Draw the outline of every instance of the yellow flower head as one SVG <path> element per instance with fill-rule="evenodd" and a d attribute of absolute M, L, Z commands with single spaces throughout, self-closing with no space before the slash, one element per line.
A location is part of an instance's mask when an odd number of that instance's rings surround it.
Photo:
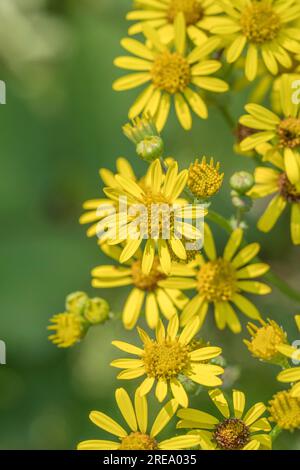
<path fill-rule="evenodd" d="M 122 318 L 125 328 L 132 329 L 136 324 L 144 306 L 146 319 L 147 323 L 150 328 L 156 328 L 159 319 L 161 314 L 169 319 L 186 305 L 188 301 L 187 297 L 177 289 L 165 289 L 158 286 L 158 281 L 167 277 L 162 271 L 157 256 L 155 256 L 150 272 L 147 274 L 142 273 L 142 260 L 141 253 L 137 251 L 136 255 L 127 262 L 127 266 L 102 265 L 93 269 L 92 274 L 93 278 L 92 283 L 93 287 L 98 288 L 115 288 L 132 285 L 132 289 L 123 307 Z M 122 252 L 121 246 L 111 246 L 107 244 L 102 244 L 101 248 L 110 257 L 118 261 Z M 172 265 L 173 272 L 176 272 L 176 266 Z"/>
<path fill-rule="evenodd" d="M 51 331 L 52 334 L 49 336 L 49 340 L 54 344 L 61 348 L 68 348 L 74 345 L 82 339 L 86 331 L 82 318 L 78 315 L 73 313 L 67 312 L 55 315 L 50 319 L 51 325 L 46 328 Z"/>
<path fill-rule="evenodd" d="M 274 422 L 282 429 L 290 431 L 293 431 L 300 428 L 300 398 L 294 397 L 290 391 L 280 391 L 273 396 L 273 398 L 269 401 L 269 405 L 268 410 L 270 414 L 270 421 Z"/>
<path fill-rule="evenodd" d="M 282 328 L 275 321 L 271 320 L 266 321 L 260 320 L 261 325 L 257 326 L 252 323 L 248 323 L 247 328 L 251 336 L 250 341 L 244 339 L 244 342 L 253 356 L 259 359 L 281 365 L 286 363 L 285 357 L 280 351 L 280 346 L 288 346 L 287 335 Z"/>
<path fill-rule="evenodd" d="M 163 43 L 169 43 L 175 38 L 174 26 L 175 20 L 178 14 L 183 13 L 185 20 L 187 33 L 189 37 L 195 44 L 200 45 L 207 36 L 207 31 L 206 21 L 214 19 L 216 15 L 222 11 L 222 10 L 215 0 L 157 0 L 153 1 L 145 0 L 135 0 L 135 9 L 127 14 L 126 18 L 131 21 L 135 22 L 128 30 L 129 35 L 135 35 L 143 32 L 143 26 L 146 23 L 157 30 Z"/>
<path fill-rule="evenodd" d="M 200 410 L 188 408 L 179 410 L 177 414 L 180 419 L 176 427 L 180 429 L 184 428 L 193 429 L 187 435 L 198 435 L 200 439 L 200 447 L 204 450 L 257 450 L 261 447 L 271 450 L 272 441 L 268 433 L 272 429 L 267 419 L 261 417 L 266 409 L 265 405 L 261 402 L 254 405 L 244 414 L 246 398 L 243 392 L 234 389 L 232 394 L 233 412 L 231 411 L 227 400 L 221 390 L 216 389 L 209 392 L 209 395 L 221 415 L 221 419 Z"/>
<path fill-rule="evenodd" d="M 201 242 L 203 238 L 201 220 L 206 212 L 200 206 L 186 205 L 186 201 L 178 198 L 187 184 L 188 174 L 187 169 L 178 173 L 178 165 L 175 161 L 170 164 L 165 175 L 158 159 L 152 162 L 142 183 L 135 182 L 131 179 L 116 174 L 115 179 L 119 186 L 115 188 L 105 188 L 104 191 L 108 198 L 117 204 L 115 213 L 103 219 L 98 225 L 98 229 L 102 234 L 99 238 L 100 243 L 107 242 L 111 244 L 125 243 L 119 260 L 122 264 L 128 262 L 142 246 L 144 240 L 146 240 L 143 248 L 142 267 L 143 274 L 149 274 L 153 265 L 156 253 L 157 253 L 162 271 L 166 274 L 171 273 L 171 253 L 174 252 L 176 256 L 182 260 L 187 260 L 187 247 L 182 241 L 184 237 L 190 240 L 197 240 Z M 192 225 L 191 220 L 199 220 L 198 226 Z M 124 198 L 127 205 L 124 211 Z"/>
<path fill-rule="evenodd" d="M 198 90 L 206 90 L 216 92 L 224 92 L 228 90 L 228 85 L 222 80 L 209 76 L 221 68 L 220 60 L 207 60 L 208 55 L 214 51 L 220 44 L 220 39 L 216 37 L 202 40 L 201 45 L 195 48 L 187 54 L 185 20 L 183 14 L 179 14 L 176 18 L 174 23 L 175 31 L 174 47 L 164 45 L 161 41 L 158 33 L 147 24 L 143 28 L 144 33 L 151 44 L 150 46 L 130 38 L 123 39 L 120 44 L 135 56 L 128 56 L 120 57 L 115 60 L 115 65 L 121 68 L 138 72 L 117 79 L 113 84 L 113 88 L 118 91 L 128 90 L 150 82 L 138 97 L 129 111 L 129 118 L 133 119 L 143 112 L 148 113 L 153 117 L 159 131 L 164 127 L 170 111 L 171 97 L 174 98 L 175 110 L 179 121 L 184 129 L 189 130 L 192 125 L 191 109 L 201 118 L 206 119 L 208 115 L 207 107 Z"/>
<path fill-rule="evenodd" d="M 83 205 L 83 207 L 86 211 L 79 219 L 80 224 L 92 224 L 87 231 L 87 237 L 94 237 L 97 233 L 98 223 L 106 217 L 114 213 L 116 204 L 110 199 L 104 197 L 102 198 L 93 199 L 86 201 Z M 129 162 L 125 158 L 121 157 L 116 160 L 117 174 L 136 182 L 137 179 Z M 111 171 L 105 168 L 101 168 L 99 171 L 100 178 L 106 187 L 115 188 L 120 188 L 120 187 L 115 179 L 115 174 Z"/>
<path fill-rule="evenodd" d="M 202 199 L 206 199 L 211 197 L 217 193 L 221 188 L 224 176 L 224 173 L 220 173 L 220 164 L 218 161 L 215 166 L 213 157 L 208 164 L 205 157 L 203 157 L 201 163 L 199 163 L 198 159 L 190 165 L 188 176 L 188 181 L 187 183 L 189 188 L 195 197 Z"/>
<path fill-rule="evenodd" d="M 204 240 L 204 250 L 208 259 L 199 254 L 197 259 L 189 264 L 188 269 L 182 267 L 180 276 L 160 281 L 159 286 L 167 288 L 176 288 L 183 290 L 196 289 L 197 293 L 185 307 L 182 312 L 180 320 L 183 326 L 196 315 L 200 320 L 201 326 L 204 321 L 210 304 L 214 306 L 215 319 L 218 329 L 224 329 L 227 324 L 234 333 L 239 333 L 241 329 L 241 324 L 233 308 L 232 304 L 248 317 L 256 320 L 260 319 L 260 314 L 255 305 L 244 296 L 243 292 L 261 295 L 269 294 L 271 290 L 269 286 L 254 279 L 264 274 L 269 270 L 269 266 L 264 263 L 248 264 L 259 252 L 260 247 L 258 243 L 251 243 L 238 251 L 243 237 L 242 229 L 234 230 L 227 243 L 222 257 L 218 257 L 213 237 L 209 227 L 205 223 Z"/>
<path fill-rule="evenodd" d="M 245 75 L 249 81 L 255 80 L 259 65 L 262 61 L 270 73 L 276 75 L 279 70 L 279 66 L 283 66 L 288 70 L 292 65 L 292 57 L 300 52 L 300 34 L 295 22 L 300 16 L 300 6 L 298 0 L 289 1 L 286 6 L 282 0 L 234 0 L 221 0 L 217 2 L 223 7 L 224 15 L 206 22 L 210 27 L 210 31 L 215 34 L 230 38 L 230 44 L 226 50 L 226 58 L 229 63 L 235 63 L 245 51 L 246 56 L 245 65 Z"/>
<path fill-rule="evenodd" d="M 197 317 L 186 325 L 179 335 L 179 320 L 177 315 L 173 315 L 168 324 L 167 332 L 160 320 L 156 330 L 156 339 L 151 339 L 144 330 L 137 328 L 143 344 L 142 348 L 120 341 L 112 341 L 113 345 L 126 352 L 138 356 L 138 359 L 127 358 L 114 360 L 111 365 L 118 368 L 125 369 L 118 375 L 118 379 L 129 380 L 147 375 L 139 388 L 141 395 L 147 395 L 156 382 L 155 395 L 161 403 L 167 395 L 169 386 L 174 397 L 181 406 L 188 407 L 188 396 L 180 380 L 180 376 L 186 377 L 200 385 L 209 386 L 221 385 L 222 381 L 218 376 L 225 372 L 223 368 L 207 363 L 207 361 L 220 355 L 222 350 L 217 347 L 200 347 L 196 349 L 193 340 L 199 329 L 200 322 Z"/>
<path fill-rule="evenodd" d="M 92 411 L 89 416 L 91 421 L 98 427 L 118 438 L 118 441 L 98 440 L 90 440 L 84 441 L 78 444 L 78 450 L 174 450 L 187 449 L 193 447 L 199 443 L 199 438 L 196 436 L 178 436 L 158 442 L 157 436 L 165 427 L 176 413 L 178 405 L 175 399 L 169 401 L 158 413 L 150 430 L 148 432 L 148 404 L 145 396 L 140 395 L 139 389 L 136 390 L 133 404 L 128 394 L 124 388 L 118 388 L 115 393 L 116 402 L 120 412 L 129 428 L 128 432 L 114 420 L 107 415 L 99 411 Z"/>
<path fill-rule="evenodd" d="M 273 198 L 258 223 L 258 229 L 268 233 L 274 226 L 287 205 L 291 205 L 291 236 L 294 244 L 300 244 L 300 122 L 300 104 L 293 104 L 291 77 L 285 75 L 281 80 L 281 99 L 283 115 L 280 117 L 260 105 L 252 104 L 247 105 L 246 110 L 251 114 L 243 116 L 240 120 L 242 124 L 260 130 L 244 140 L 241 144 L 242 150 L 247 151 L 255 148 L 263 157 L 264 161 L 272 163 L 276 168 L 264 167 L 258 167 L 255 172 L 255 185 L 249 193 L 250 197 L 259 198 L 274 194 Z"/>

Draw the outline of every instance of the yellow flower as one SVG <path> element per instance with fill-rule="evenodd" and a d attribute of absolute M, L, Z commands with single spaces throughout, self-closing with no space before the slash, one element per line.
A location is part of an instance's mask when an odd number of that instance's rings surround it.
<path fill-rule="evenodd" d="M 206 161 L 206 157 L 203 157 L 201 163 L 199 163 L 198 159 L 190 165 L 188 176 L 188 181 L 187 183 L 189 188 L 195 197 L 203 199 L 209 198 L 216 194 L 221 188 L 224 176 L 224 173 L 220 174 L 220 164 L 218 161 L 215 166 L 213 158 L 211 158 L 209 165 Z"/>
<path fill-rule="evenodd" d="M 82 339 L 86 331 L 83 319 L 79 315 L 72 313 L 66 312 L 55 315 L 50 319 L 51 325 L 46 328 L 53 333 L 49 336 L 49 340 L 54 344 L 61 348 L 68 348 L 74 345 Z"/>
<path fill-rule="evenodd" d="M 114 213 L 116 205 L 115 202 L 107 198 L 102 198 L 100 199 L 93 199 L 86 201 L 83 205 L 83 207 L 86 211 L 79 219 L 80 224 L 84 224 L 93 223 L 87 230 L 87 237 L 94 237 L 97 233 L 98 222 L 102 220 L 106 217 Z M 117 174 L 136 182 L 137 179 L 129 162 L 125 158 L 121 157 L 116 160 Z M 99 175 L 106 187 L 113 188 L 120 188 L 116 180 L 113 172 L 105 168 L 101 168 L 99 171 Z"/>
<path fill-rule="evenodd" d="M 192 225 L 191 220 L 201 220 L 205 212 L 200 206 L 186 205 L 186 201 L 178 198 L 185 187 L 188 177 L 188 173 L 186 169 L 178 173 L 178 165 L 175 161 L 170 164 L 165 175 L 158 159 L 151 163 L 142 184 L 116 174 L 115 179 L 120 187 L 113 188 L 105 188 L 104 191 L 108 198 L 117 204 L 116 213 L 103 219 L 98 225 L 98 230 L 104 234 L 98 238 L 100 243 L 107 242 L 111 244 L 125 243 L 119 260 L 122 264 L 127 262 L 141 248 L 142 242 L 146 240 L 143 251 L 142 270 L 145 275 L 150 273 L 155 257 L 155 253 L 158 253 L 160 265 L 164 273 L 169 274 L 171 270 L 171 254 L 174 253 L 180 260 L 186 260 L 188 247 L 182 242 L 183 237 L 192 240 L 202 241 L 202 227 Z M 127 210 L 123 208 L 125 198 L 127 203 Z"/>
<path fill-rule="evenodd" d="M 175 29 L 175 36 L 174 47 L 164 45 L 160 40 L 158 33 L 146 24 L 143 28 L 146 38 L 151 42 L 151 46 L 127 37 L 121 41 L 122 46 L 135 56 L 118 57 L 115 61 L 115 65 L 123 69 L 137 71 L 137 73 L 129 74 L 118 79 L 113 83 L 113 88 L 118 91 L 122 91 L 138 87 L 150 82 L 138 97 L 129 111 L 129 118 L 133 119 L 142 112 L 149 113 L 154 119 L 159 132 L 164 127 L 170 111 L 171 97 L 174 97 L 175 110 L 179 121 L 184 129 L 189 130 L 192 126 L 192 119 L 190 108 L 201 118 L 206 119 L 208 115 L 207 107 L 198 89 L 221 93 L 228 90 L 228 85 L 222 80 L 209 76 L 221 68 L 220 60 L 207 60 L 208 55 L 216 49 L 220 43 L 220 39 L 216 37 L 203 40 L 200 45 L 187 54 L 185 21 L 183 14 L 179 14 L 176 18 L 174 25 Z"/>
<path fill-rule="evenodd" d="M 155 394 L 160 403 L 166 398 L 169 386 L 174 397 L 181 406 L 188 407 L 188 396 L 180 380 L 180 375 L 198 384 L 206 386 L 216 386 L 222 384 L 222 380 L 216 376 L 223 374 L 225 369 L 205 362 L 220 355 L 222 350 L 217 347 L 199 347 L 193 339 L 199 329 L 200 323 L 198 318 L 194 319 L 186 325 L 179 335 L 179 320 L 176 314 L 169 320 L 167 332 L 160 320 L 156 330 L 156 340 L 151 339 L 144 330 L 137 328 L 143 345 L 142 349 L 122 341 L 113 341 L 112 344 L 123 351 L 138 356 L 138 359 L 127 358 L 114 360 L 111 365 L 118 368 L 125 369 L 118 375 L 118 379 L 129 380 L 146 375 L 146 376 L 139 388 L 141 395 L 147 395 L 156 382 Z"/>
<path fill-rule="evenodd" d="M 270 414 L 270 421 L 274 422 L 282 429 L 286 430 L 293 431 L 300 428 L 300 399 L 292 395 L 290 391 L 280 391 L 273 396 L 272 400 L 269 401 L 269 405 L 268 410 Z"/>
<path fill-rule="evenodd" d="M 248 323 L 247 328 L 251 336 L 250 342 L 249 340 L 243 340 L 247 347 L 254 357 L 266 361 L 281 365 L 285 365 L 286 363 L 285 355 L 283 355 L 279 349 L 288 347 L 287 334 L 274 320 L 268 320 L 267 322 L 260 320 L 261 325 L 257 326 L 252 323 Z"/>
<path fill-rule="evenodd" d="M 246 49 L 245 72 L 247 78 L 250 82 L 256 78 L 259 64 L 262 60 L 271 74 L 276 75 L 281 65 L 288 69 L 292 66 L 292 59 L 294 55 L 300 53 L 300 34 L 295 22 L 300 16 L 300 6 L 298 0 L 289 1 L 286 6 L 282 0 L 246 0 L 234 0 L 221 0 L 217 2 L 223 7 L 224 15 L 206 22 L 210 27 L 211 33 L 230 38 L 230 44 L 226 51 L 226 58 L 229 63 L 233 63 L 237 61 Z"/>
<path fill-rule="evenodd" d="M 265 274 L 269 269 L 269 265 L 262 263 L 248 264 L 259 252 L 260 247 L 258 243 L 251 243 L 238 251 L 243 237 L 243 231 L 239 229 L 234 230 L 227 243 L 222 257 L 218 257 L 213 237 L 209 227 L 205 223 L 204 240 L 204 250 L 208 258 L 207 261 L 202 255 L 198 255 L 197 259 L 189 264 L 188 268 L 183 266 L 180 277 L 173 277 L 160 281 L 159 286 L 167 288 L 177 288 L 181 290 L 196 289 L 198 292 L 182 311 L 181 324 L 184 325 L 195 316 L 199 317 L 202 326 L 210 305 L 214 306 L 215 321 L 219 329 L 224 329 L 227 324 L 233 333 L 239 333 L 241 329 L 241 324 L 231 304 L 233 304 L 248 317 L 256 320 L 260 319 L 260 314 L 254 304 L 241 294 L 243 292 L 261 295 L 269 294 L 271 290 L 269 286 L 253 279 Z"/>
<path fill-rule="evenodd" d="M 222 10 L 215 0 L 139 0 L 135 0 L 135 9 L 127 14 L 126 18 L 131 21 L 136 21 L 128 30 L 129 35 L 135 35 L 143 32 L 143 27 L 145 23 L 158 30 L 162 43 L 168 43 L 174 40 L 174 25 L 176 17 L 179 13 L 183 13 L 185 18 L 187 33 L 190 39 L 196 44 L 200 45 L 207 36 L 206 19 L 213 20 Z"/>
<path fill-rule="evenodd" d="M 161 270 L 157 256 L 155 256 L 151 271 L 147 274 L 143 274 L 141 253 L 138 253 L 127 262 L 127 266 L 102 265 L 93 269 L 92 274 L 93 278 L 92 283 L 93 287 L 98 288 L 114 288 L 124 286 L 133 286 L 133 287 L 123 307 L 122 318 L 125 328 L 132 329 L 135 325 L 140 315 L 144 305 L 147 324 L 151 328 L 156 328 L 161 313 L 169 320 L 177 311 L 177 307 L 180 311 L 187 304 L 188 298 L 177 289 L 166 289 L 158 287 L 158 281 L 167 277 Z M 104 243 L 101 247 L 106 254 L 116 260 L 119 260 L 122 248 L 118 246 L 110 246 Z M 175 264 L 172 269 L 176 272 Z"/>
<path fill-rule="evenodd" d="M 266 409 L 265 405 L 261 401 L 250 408 L 248 412 L 244 414 L 246 398 L 243 392 L 234 389 L 232 394 L 233 412 L 231 412 L 228 402 L 221 390 L 217 389 L 208 392 L 210 397 L 222 416 L 221 419 L 200 410 L 188 408 L 179 410 L 177 414 L 181 420 L 177 423 L 177 428 L 185 428 L 194 429 L 187 434 L 200 436 L 200 447 L 204 450 L 257 450 L 261 447 L 271 449 L 272 442 L 268 432 L 272 429 L 267 419 L 262 416 Z"/>
<path fill-rule="evenodd" d="M 273 194 L 273 196 L 262 216 L 260 218 L 257 225 L 260 230 L 264 232 L 269 232 L 274 227 L 282 213 L 287 207 L 291 207 L 291 218 L 290 225 L 291 237 L 293 244 L 300 245 L 300 174 L 298 183 L 295 183 L 295 170 L 297 174 L 297 168 L 293 166 L 293 162 L 297 164 L 296 160 L 292 158 L 292 153 L 288 154 L 292 159 L 284 158 L 279 152 L 273 153 L 273 147 L 269 144 L 264 144 L 258 147 L 263 155 L 264 161 L 272 163 L 276 168 L 263 166 L 255 168 L 255 184 L 248 194 L 250 196 L 254 198 L 263 198 Z M 294 154 L 297 159 L 299 159 L 298 155 Z"/>
<path fill-rule="evenodd" d="M 125 389 L 119 388 L 115 393 L 117 405 L 129 429 L 128 432 L 114 420 L 107 415 L 99 411 L 92 411 L 89 416 L 91 421 L 97 426 L 102 429 L 117 437 L 118 441 L 98 440 L 89 440 L 78 443 L 78 450 L 174 450 L 187 449 L 193 447 L 199 443 L 199 438 L 196 436 L 177 436 L 161 441 L 157 441 L 157 436 L 165 427 L 176 413 L 178 405 L 176 400 L 170 400 L 160 411 L 155 419 L 150 431 L 148 431 L 148 405 L 146 397 L 140 395 L 139 390 L 135 391 L 134 405 Z"/>

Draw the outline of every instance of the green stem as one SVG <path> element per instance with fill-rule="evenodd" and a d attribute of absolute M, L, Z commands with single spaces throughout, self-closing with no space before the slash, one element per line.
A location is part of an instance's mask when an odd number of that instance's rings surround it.
<path fill-rule="evenodd" d="M 225 230 L 227 233 L 231 234 L 232 230 L 233 230 L 228 220 L 219 214 L 211 210 L 209 210 L 209 211 L 206 217 L 207 217 L 207 219 L 215 223 Z"/>
<path fill-rule="evenodd" d="M 272 430 L 270 433 L 270 436 L 272 440 L 272 442 L 274 442 L 278 436 L 279 436 L 282 431 L 282 430 L 277 424 Z"/>
<path fill-rule="evenodd" d="M 215 101 L 215 105 L 220 112 L 224 118 L 230 129 L 232 132 L 236 127 L 236 123 L 234 119 L 231 115 L 226 106 L 221 103 L 217 101 Z"/>
<path fill-rule="evenodd" d="M 300 303 L 300 293 L 291 287 L 286 283 L 276 274 L 272 271 L 269 271 L 265 276 L 265 277 L 273 286 L 277 287 L 280 291 L 288 297 L 297 302 Z"/>
<path fill-rule="evenodd" d="M 291 287 L 276 274 L 272 271 L 269 271 L 265 276 L 266 279 L 281 292 L 286 296 L 296 302 L 300 303 L 300 293 Z M 213 211 L 209 210 L 207 215 L 207 219 L 215 223 L 225 230 L 229 235 L 233 230 L 230 224 L 226 218 L 217 213 Z"/>

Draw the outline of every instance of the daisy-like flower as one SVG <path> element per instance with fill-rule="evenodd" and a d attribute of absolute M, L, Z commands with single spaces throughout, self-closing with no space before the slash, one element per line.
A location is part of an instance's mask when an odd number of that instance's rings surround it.
<path fill-rule="evenodd" d="M 272 230 L 285 209 L 291 207 L 291 212 L 290 229 L 292 242 L 296 245 L 300 245 L 300 172 L 299 179 L 296 183 L 295 174 L 297 177 L 298 168 L 293 164 L 298 165 L 297 160 L 300 162 L 300 158 L 295 154 L 296 159 L 292 157 L 292 153 L 289 154 L 291 158 L 285 158 L 278 152 L 274 153 L 273 148 L 270 144 L 264 144 L 258 147 L 263 155 L 264 161 L 271 163 L 274 167 L 261 166 L 256 168 L 254 173 L 255 179 L 255 184 L 248 194 L 254 199 L 263 198 L 273 194 L 272 198 L 263 214 L 258 221 L 257 225 L 260 230 L 264 232 L 268 232 Z"/>
<path fill-rule="evenodd" d="M 260 247 L 258 243 L 252 243 L 239 250 L 243 236 L 243 232 L 240 228 L 233 231 L 225 247 L 223 256 L 218 257 L 213 237 L 209 226 L 205 223 L 204 238 L 204 250 L 208 259 L 201 255 L 188 265 L 189 269 L 180 277 L 173 277 L 160 281 L 159 286 L 167 288 L 176 288 L 181 290 L 196 289 L 198 292 L 184 308 L 180 319 L 183 326 L 195 316 L 199 317 L 202 326 L 208 311 L 209 305 L 213 305 L 216 324 L 219 329 L 223 329 L 228 325 L 232 332 L 237 333 L 241 332 L 241 325 L 232 304 L 248 317 L 257 320 L 261 318 L 258 310 L 254 304 L 243 295 L 243 291 L 247 293 L 262 295 L 268 294 L 271 290 L 269 286 L 254 279 L 265 274 L 269 270 L 269 266 L 264 263 L 248 264 L 259 252 Z"/>
<path fill-rule="evenodd" d="M 86 211 L 79 219 L 80 224 L 92 224 L 87 231 L 87 237 L 94 237 L 97 233 L 98 222 L 109 215 L 114 214 L 116 205 L 115 202 L 110 199 L 103 197 L 104 198 L 91 199 L 84 202 L 83 207 Z M 119 157 L 116 162 L 117 173 L 125 178 L 135 181 L 137 181 L 137 178 L 128 160 L 122 157 Z M 120 188 L 115 178 L 115 174 L 111 171 L 105 168 L 100 168 L 99 173 L 100 177 L 105 186 L 109 188 Z"/>
<path fill-rule="evenodd" d="M 271 449 L 272 442 L 268 432 L 272 429 L 267 419 L 262 416 L 267 407 L 261 402 L 257 403 L 250 408 L 248 412 L 244 413 L 246 400 L 244 393 L 234 389 L 232 395 L 233 411 L 231 411 L 227 400 L 221 390 L 217 389 L 208 392 L 211 399 L 221 414 L 221 419 L 200 410 L 188 408 L 179 410 L 177 414 L 181 420 L 177 423 L 177 428 L 184 428 L 193 429 L 187 435 L 198 435 L 200 438 L 200 447 L 204 450 L 257 450 L 261 447 Z"/>
<path fill-rule="evenodd" d="M 187 260 L 188 244 L 183 242 L 183 238 L 201 243 L 202 237 L 202 219 L 205 212 L 201 206 L 187 205 L 185 200 L 178 198 L 187 184 L 188 171 L 184 170 L 178 173 L 178 164 L 174 161 L 170 164 L 165 175 L 158 159 L 151 163 L 142 184 L 116 174 L 115 179 L 119 186 L 115 188 L 110 187 L 104 189 L 106 196 L 117 204 L 116 213 L 103 219 L 98 225 L 98 231 L 104 234 L 98 238 L 101 244 L 106 241 L 110 244 L 126 243 L 118 260 L 123 264 L 133 257 L 141 246 L 143 241 L 146 240 L 143 252 L 142 263 L 142 270 L 144 274 L 149 274 L 153 265 L 156 253 L 158 254 L 159 262 L 164 273 L 169 274 L 171 270 L 171 256 L 173 252 L 181 260 Z M 127 204 L 124 210 L 124 198 Z M 196 227 L 192 224 L 196 221 Z"/>
<path fill-rule="evenodd" d="M 118 368 L 125 369 L 118 375 L 118 379 L 129 380 L 146 375 L 146 376 L 139 388 L 141 395 L 147 395 L 156 382 L 155 394 L 160 403 L 166 398 L 169 386 L 174 397 L 181 406 L 188 407 L 188 397 L 179 377 L 188 379 L 201 385 L 213 387 L 222 384 L 222 380 L 218 376 L 225 372 L 222 367 L 206 363 L 211 359 L 220 355 L 222 350 L 218 347 L 201 347 L 194 338 L 199 329 L 200 323 L 198 318 L 194 319 L 186 325 L 179 335 L 179 320 L 176 314 L 169 320 L 167 332 L 160 320 L 156 330 L 156 340 L 151 339 L 144 330 L 138 328 L 139 335 L 143 344 L 142 348 L 120 341 L 113 341 L 112 344 L 124 352 L 138 356 L 138 359 L 128 358 L 114 360 L 111 365 Z"/>
<path fill-rule="evenodd" d="M 233 63 L 237 61 L 246 49 L 245 74 L 249 82 L 256 78 L 259 64 L 261 60 L 272 75 L 277 75 L 280 65 L 288 69 L 292 66 L 292 57 L 300 52 L 300 34 L 296 22 L 300 15 L 300 5 L 298 0 L 288 0 L 288 2 L 281 0 L 234 0 L 218 0 L 218 4 L 222 6 L 225 15 L 207 22 L 211 26 L 210 31 L 214 34 L 218 34 L 231 39 L 230 45 L 226 50 L 226 58 L 229 63 Z"/>
<path fill-rule="evenodd" d="M 240 123 L 252 129 L 256 129 L 254 133 L 241 142 L 241 150 L 246 151 L 259 148 L 262 144 L 268 143 L 272 146 L 268 149 L 267 157 L 274 155 L 282 154 L 291 184 L 298 184 L 300 177 L 300 159 L 299 155 L 300 145 L 300 103 L 292 97 L 295 92 L 293 85 L 294 80 L 292 75 L 284 74 L 280 80 L 280 100 L 282 112 L 280 116 L 262 106 L 253 103 L 246 105 L 245 109 L 249 114 L 245 115 L 240 118 Z"/>
<path fill-rule="evenodd" d="M 143 30 L 146 37 L 150 42 L 151 46 L 130 38 L 126 38 L 121 41 L 122 46 L 135 56 L 128 56 L 118 57 L 115 61 L 115 65 L 124 69 L 137 72 L 122 77 L 116 80 L 113 85 L 114 90 L 122 91 L 134 88 L 149 83 L 138 97 L 129 111 L 129 118 L 133 119 L 142 112 L 149 113 L 154 119 L 159 132 L 164 126 L 170 112 L 171 98 L 174 98 L 175 110 L 179 121 L 184 129 L 189 130 L 192 126 L 192 118 L 190 108 L 200 117 L 204 119 L 208 117 L 207 107 L 199 90 L 206 90 L 218 93 L 228 91 L 228 85 L 222 80 L 209 76 L 221 68 L 221 62 L 217 60 L 208 60 L 208 56 L 220 45 L 220 38 L 214 37 L 203 40 L 200 46 L 194 48 L 191 52 L 187 54 L 186 41 L 186 30 L 184 17 L 182 13 L 176 16 L 174 25 L 175 31 L 174 47 L 165 45 L 161 41 L 157 32 L 148 25 L 144 25 Z"/>
<path fill-rule="evenodd" d="M 126 17 L 128 20 L 136 22 L 128 29 L 128 35 L 135 35 L 143 32 L 143 27 L 145 23 L 158 30 L 162 42 L 168 43 L 174 40 L 174 23 L 178 14 L 182 13 L 185 18 L 187 33 L 190 39 L 196 44 L 201 43 L 207 36 L 206 19 L 213 20 L 222 10 L 215 0 L 135 0 L 134 5 L 134 10 L 128 13 Z"/>
<path fill-rule="evenodd" d="M 126 329 L 132 329 L 135 325 L 144 307 L 147 324 L 151 329 L 155 328 L 162 313 L 168 320 L 186 305 L 188 301 L 187 297 L 177 289 L 166 289 L 158 287 L 158 281 L 166 278 L 166 274 L 160 268 L 158 257 L 156 256 L 150 271 L 148 274 L 143 274 L 141 253 L 139 250 L 136 255 L 127 262 L 126 266 L 104 265 L 97 267 L 92 270 L 92 286 L 96 288 L 114 288 L 124 286 L 131 286 L 133 287 L 123 307 L 122 316 L 123 323 Z M 100 247 L 107 255 L 118 261 L 120 257 L 122 250 L 121 246 L 112 246 L 104 244 Z M 177 272 L 176 265 L 172 265 L 172 272 Z"/>
<path fill-rule="evenodd" d="M 116 441 L 102 440 L 89 440 L 78 443 L 78 450 L 176 450 L 187 449 L 199 444 L 199 436 L 188 436 L 186 435 L 173 437 L 159 442 L 157 439 L 158 434 L 162 431 L 176 413 L 178 405 L 175 399 L 169 401 L 160 411 L 155 419 L 150 431 L 148 431 L 148 405 L 146 397 L 140 395 L 139 390 L 135 391 L 134 405 L 125 389 L 120 388 L 115 391 L 116 402 L 120 412 L 127 424 L 129 431 L 126 431 L 123 427 L 110 417 L 102 412 L 98 411 L 92 411 L 89 416 L 91 421 L 98 427 L 118 438 Z"/>
<path fill-rule="evenodd" d="M 270 414 L 269 420 L 275 423 L 282 429 L 290 431 L 293 431 L 300 428 L 300 398 L 293 395 L 290 390 L 286 391 L 281 391 L 275 394 L 269 402 L 268 410 Z"/>
<path fill-rule="evenodd" d="M 286 354 L 290 349 L 287 338 L 287 333 L 273 320 L 268 320 L 267 322 L 260 320 L 261 325 L 259 326 L 252 323 L 248 323 L 247 328 L 251 336 L 251 340 L 244 340 L 244 342 L 253 356 L 261 360 L 284 366 L 288 363 L 286 358 Z M 285 354 L 284 354 L 280 351 L 285 351 Z"/>

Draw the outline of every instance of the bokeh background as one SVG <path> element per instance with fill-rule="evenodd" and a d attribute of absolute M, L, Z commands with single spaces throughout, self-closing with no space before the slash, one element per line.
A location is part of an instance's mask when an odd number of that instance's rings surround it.
<path fill-rule="evenodd" d="M 119 419 L 112 390 L 121 385 L 115 379 L 116 372 L 107 364 L 118 354 L 109 343 L 114 338 L 135 338 L 135 333 L 124 332 L 119 320 L 91 329 L 85 341 L 71 350 L 57 350 L 47 339 L 47 318 L 64 310 L 64 298 L 70 291 L 83 290 L 92 295 L 104 295 L 111 303 L 112 310 L 118 314 L 127 293 L 126 289 L 97 292 L 90 287 L 90 269 L 105 260 L 94 241 L 86 238 L 85 229 L 78 224 L 82 201 L 100 195 L 101 187 L 97 169 L 104 166 L 114 170 L 116 157 L 122 155 L 128 158 L 137 172 L 144 172 L 146 165 L 138 160 L 131 145 L 122 134 L 121 128 L 135 93 L 118 94 L 112 91 L 111 82 L 120 74 L 112 65 L 113 58 L 121 52 L 119 41 L 126 34 L 127 26 L 124 16 L 132 0 L 7 0 L 15 10 L 0 9 L 0 78 L 7 84 L 7 104 L 0 106 L 1 141 L 0 146 L 1 170 L 0 198 L 1 220 L 0 245 L 1 254 L 0 271 L 0 338 L 7 344 L 7 365 L 0 365 L 0 449 L 73 449 L 79 440 L 104 437 L 102 433 L 88 421 L 88 412 L 93 409 L 106 410 Z M 233 154 L 234 137 L 218 111 L 211 108 L 209 120 L 205 122 L 195 119 L 192 133 L 183 132 L 172 115 L 164 133 L 168 154 L 176 156 L 183 168 L 195 157 L 205 155 L 213 156 L 221 162 L 226 175 L 222 192 L 214 199 L 214 208 L 227 217 L 232 211 L 228 182 L 233 171 L 253 168 L 253 161 Z M 238 387 L 247 392 L 249 405 L 261 400 L 266 401 L 282 387 L 275 379 L 278 369 L 258 362 L 250 356 L 242 342 L 247 332 L 235 337 L 229 332 L 217 332 L 211 317 L 203 329 L 203 337 L 223 347 L 229 366 L 225 385 Z M 270 235 L 260 234 L 255 228 L 255 221 L 265 206 L 264 202 L 256 204 L 248 219 L 250 227 L 248 240 L 261 242 L 263 256 L 278 274 L 299 290 L 299 250 L 291 247 L 287 215 Z M 288 300 L 274 288 L 274 293 L 258 303 L 265 317 L 270 316 L 283 324 L 292 340 L 298 339 L 292 316 L 300 311 L 300 306 Z M 226 107 L 238 119 L 248 94 L 231 92 L 226 99 Z M 300 432 L 292 434 L 283 433 L 276 442 L 277 449 L 300 449 Z M 194 406 L 211 408 L 203 392 L 191 400 Z M 218 227 L 214 227 L 220 250 L 226 237 Z M 134 383 L 127 385 L 133 391 Z"/>

